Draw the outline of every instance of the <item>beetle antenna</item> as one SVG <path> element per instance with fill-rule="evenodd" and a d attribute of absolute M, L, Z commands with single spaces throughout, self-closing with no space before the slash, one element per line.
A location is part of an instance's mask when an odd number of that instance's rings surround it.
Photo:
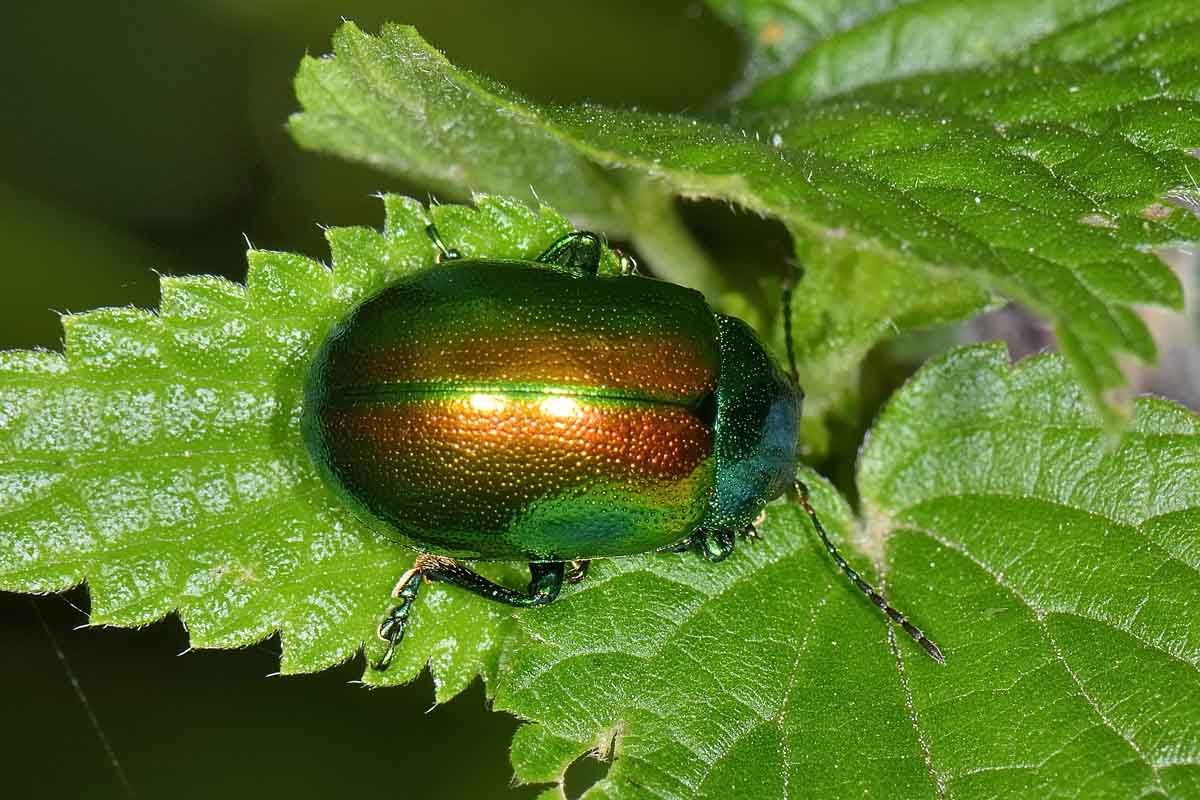
<path fill-rule="evenodd" d="M 916 641 L 935 660 L 941 664 L 945 664 L 945 659 L 938 646 L 900 612 L 889 604 L 881 594 L 848 564 L 829 538 L 810 501 L 808 488 L 801 480 L 796 480 L 794 486 L 799 502 L 809 516 L 818 535 L 835 562 L 857 588 L 861 591 L 890 619 L 897 624 Z"/>
<path fill-rule="evenodd" d="M 457 250 L 452 248 L 448 248 L 441 239 L 435 224 L 431 223 L 426 226 L 426 233 L 438 251 L 438 255 L 437 259 L 438 263 L 461 258 L 461 253 Z"/>
<path fill-rule="evenodd" d="M 793 320 L 792 303 L 795 286 L 798 277 L 802 272 L 802 268 L 797 264 L 793 264 L 783 282 L 781 298 L 786 350 L 791 373 L 794 383 L 799 384 L 799 376 L 793 339 Z"/>

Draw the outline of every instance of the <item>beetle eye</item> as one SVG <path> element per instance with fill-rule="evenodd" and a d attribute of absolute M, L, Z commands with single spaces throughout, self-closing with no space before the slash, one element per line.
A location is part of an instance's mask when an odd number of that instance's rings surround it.
<path fill-rule="evenodd" d="M 714 391 L 708 391 L 699 401 L 696 407 L 696 415 L 704 425 L 710 428 L 715 428 L 717 412 L 717 403 L 716 396 Z"/>

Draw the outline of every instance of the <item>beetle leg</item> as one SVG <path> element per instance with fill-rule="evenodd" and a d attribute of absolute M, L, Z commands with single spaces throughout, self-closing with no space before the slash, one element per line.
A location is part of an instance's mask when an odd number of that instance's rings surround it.
<path fill-rule="evenodd" d="M 734 550 L 735 538 L 733 531 L 723 528 L 715 528 L 713 529 L 702 529 L 693 534 L 693 541 L 697 550 L 708 560 L 712 562 L 720 562 L 727 558 Z"/>
<path fill-rule="evenodd" d="M 426 233 L 438 251 L 437 259 L 437 263 L 441 264 L 446 261 L 461 259 L 461 254 L 458 250 L 447 247 L 441 239 L 439 234 L 435 225 L 432 223 L 426 226 Z"/>
<path fill-rule="evenodd" d="M 568 581 L 573 584 L 578 583 L 585 579 L 588 573 L 591 561 L 589 560 L 575 560 L 570 562 L 570 569 L 566 576 Z"/>
<path fill-rule="evenodd" d="M 714 528 L 710 530 L 700 530 L 696 531 L 697 540 L 696 544 L 702 556 L 710 561 L 723 561 L 728 558 L 733 551 L 733 531 L 726 528 Z"/>
<path fill-rule="evenodd" d="M 636 276 L 641 274 L 636 259 L 632 256 L 612 247 L 612 251 L 617 258 L 619 263 L 621 276 Z"/>
<path fill-rule="evenodd" d="M 531 579 L 527 591 L 523 593 L 495 583 L 455 560 L 440 556 L 427 555 L 422 557 L 431 565 L 425 569 L 426 580 L 438 581 L 457 586 L 492 600 L 517 607 L 531 607 L 544 605 L 554 600 L 560 592 L 565 573 L 565 562 L 530 562 Z"/>
<path fill-rule="evenodd" d="M 538 263 L 560 267 L 581 275 L 597 275 L 603 251 L 601 240 L 595 234 L 584 231 L 578 231 L 563 236 L 550 245 L 548 249 L 534 260 Z"/>
<path fill-rule="evenodd" d="M 404 634 L 405 627 L 422 580 L 442 582 L 457 586 L 492 600 L 514 606 L 529 607 L 544 605 L 555 600 L 561 589 L 565 572 L 565 562 L 530 563 L 531 581 L 525 593 L 494 583 L 453 559 L 431 554 L 422 554 L 398 582 L 392 594 L 399 601 L 388 611 L 378 629 L 378 636 L 389 644 L 383 657 L 371 666 L 377 670 L 386 670 Z"/>
<path fill-rule="evenodd" d="M 423 562 L 424 556 L 419 556 L 412 568 L 405 572 L 398 581 L 391 594 L 398 601 L 390 608 L 377 630 L 377 636 L 389 644 L 380 660 L 372 664 L 374 670 L 385 670 L 389 666 L 397 646 L 403 637 L 407 621 L 421 584 L 425 569 Z"/>
<path fill-rule="evenodd" d="M 659 548 L 656 552 L 663 553 L 682 553 L 694 550 L 698 552 L 708 560 L 714 562 L 722 561 L 733 552 L 735 544 L 735 537 L 733 531 L 723 528 L 699 529 L 685 540 L 674 545 Z"/>
<path fill-rule="evenodd" d="M 765 506 L 751 523 L 742 531 L 742 535 L 747 539 L 760 542 L 763 538 L 759 531 L 759 526 L 765 522 L 767 514 Z"/>

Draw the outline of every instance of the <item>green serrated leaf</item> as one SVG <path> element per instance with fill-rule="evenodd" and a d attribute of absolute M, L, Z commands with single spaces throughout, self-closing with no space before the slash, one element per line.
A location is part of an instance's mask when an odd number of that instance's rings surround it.
<path fill-rule="evenodd" d="M 751 46 L 750 73 L 743 91 L 752 89 L 751 102 L 771 104 L 817 99 L 843 93 L 861 86 L 922 73 L 964 69 L 998 62 L 1031 52 L 1064 60 L 1078 60 L 1137 50 L 1150 38 L 1165 35 L 1182 40 L 1195 22 L 1195 9 L 1178 0 L 1014 0 L 998 4 L 989 0 L 938 0 L 916 4 L 899 0 L 707 0 L 711 7 L 743 31 Z M 1195 40 L 1187 43 L 1194 55 Z"/>
<path fill-rule="evenodd" d="M 412 561 L 413 553 L 366 530 L 322 485 L 305 451 L 298 427 L 303 380 L 314 348 L 333 324 L 357 302 L 386 283 L 434 263 L 435 250 L 424 232 L 431 215 L 408 198 L 388 197 L 386 230 L 331 229 L 332 269 L 299 256 L 252 251 L 247 287 L 216 278 L 163 278 L 160 313 L 114 308 L 65 317 L 65 352 L 0 352 L 0 589 L 39 593 L 59 591 L 87 581 L 93 625 L 140 626 L 177 612 L 196 648 L 244 647 L 279 631 L 284 673 L 317 671 L 354 657 L 363 646 L 378 648 L 373 635 L 395 579 Z M 433 586 L 389 671 L 364 673 L 367 683 L 405 683 L 430 664 L 441 701 L 463 690 L 477 674 L 493 677 L 512 614 L 488 601 Z M 444 237 L 468 255 L 478 252 L 530 259 L 571 226 L 546 207 L 536 212 L 505 198 L 480 196 L 475 209 L 441 205 L 431 211 Z"/>
<path fill-rule="evenodd" d="M 515 187 L 506 193 L 532 202 L 544 197 L 551 205 L 567 207 L 597 227 L 619 226 L 622 218 L 612 176 L 551 134 L 514 128 L 504 117 L 520 118 L 525 100 L 502 85 L 481 76 L 470 75 L 470 82 L 488 95 L 489 102 L 480 104 L 464 86 L 439 79 L 431 64 L 412 63 L 407 66 L 425 79 L 395 81 L 395 55 L 348 23 L 336 35 L 337 60 L 306 58 L 296 82 L 297 95 L 304 106 L 322 109 L 323 113 L 292 118 L 291 129 L 298 140 L 310 146 L 337 140 L 341 155 L 423 180 L 454 196 L 467 196 L 473 187 L 500 186 Z"/>
<path fill-rule="evenodd" d="M 1122 382 L 1117 353 L 1130 353 L 1147 360 L 1155 354 L 1147 328 L 1130 309 L 1130 303 L 1181 304 L 1181 288 L 1151 248 L 1200 238 L 1200 221 L 1159 201 L 1194 186 L 1185 149 L 1200 141 L 1195 105 L 1200 62 L 1192 49 L 1175 50 L 1165 33 L 1102 57 L 1074 32 L 1092 25 L 1098 39 L 1120 13 L 1171 31 L 1197 13 L 1177 3 L 1163 3 L 1161 16 L 1144 4 L 1120 4 L 1099 15 L 1091 4 L 1054 4 L 1055 11 L 1037 17 L 1017 40 L 988 57 L 952 58 L 934 65 L 962 69 L 904 78 L 913 69 L 879 72 L 878 81 L 852 95 L 786 94 L 739 111 L 726 122 L 596 107 L 541 107 L 498 85 L 453 66 L 411 28 L 386 26 L 377 38 L 347 23 L 334 39 L 335 56 L 305 61 L 296 82 L 305 111 L 291 120 L 294 134 L 305 145 L 442 182 L 524 195 L 534 191 L 568 213 L 630 236 L 669 279 L 698 286 L 717 303 L 746 313 L 717 268 L 663 212 L 669 195 L 721 199 L 784 222 L 795 238 L 798 258 L 822 258 L 796 292 L 799 316 L 836 315 L 821 327 L 840 326 L 833 340 L 846 343 L 838 378 L 829 380 L 830 396 L 851 390 L 858 358 L 876 343 L 911 326 L 962 318 L 989 306 L 998 290 L 1025 302 L 1054 320 L 1062 345 L 1098 408 L 1106 391 Z M 962 16 L 951 12 L 953 4 L 821 4 L 829 12 L 851 9 L 834 27 L 813 27 L 840 47 L 873 47 L 874 39 L 851 36 L 844 22 L 862 17 L 882 26 L 890 18 L 929 37 Z M 836 313 L 820 302 L 830 295 L 827 265 L 854 263 L 858 279 Z M 827 374 L 828 359 L 811 332 L 800 348 L 809 373 Z M 1046 60 L 967 67 L 1006 54 Z M 874 302 L 876 285 L 893 286 L 886 308 Z M 1183 118 L 1164 123 L 1164 108 L 1173 104 Z M 477 165 L 457 180 L 452 165 Z M 872 72 L 841 89 L 872 83 Z"/>
<path fill-rule="evenodd" d="M 561 602 L 518 621 L 526 643 L 513 651 L 496 704 L 535 723 L 519 731 L 512 755 L 520 778 L 553 781 L 575 757 L 591 749 L 615 753 L 613 767 L 587 798 L 822 797 L 1200 797 L 1200 549 L 1200 417 L 1165 400 L 1139 400 L 1132 429 L 1115 445 L 1062 359 L 1044 355 L 1011 367 L 1001 346 L 960 349 L 925 367 L 888 405 L 861 454 L 859 479 L 866 520 L 856 527 L 848 509 L 824 483 L 814 484 L 816 504 L 833 532 L 882 559 L 889 596 L 939 642 L 948 660 L 943 668 L 882 623 L 877 611 L 836 573 L 795 505 L 770 506 L 762 542 L 746 546 L 720 566 L 654 556 L 605 563 Z"/>

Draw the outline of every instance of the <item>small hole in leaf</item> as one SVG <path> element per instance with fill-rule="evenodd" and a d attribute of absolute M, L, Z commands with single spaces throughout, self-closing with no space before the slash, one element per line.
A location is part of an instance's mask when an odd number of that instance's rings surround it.
<path fill-rule="evenodd" d="M 599 757 L 594 750 L 577 758 L 568 768 L 564 777 L 564 790 L 566 797 L 570 800 L 576 800 L 597 783 L 606 777 L 612 762 Z"/>
<path fill-rule="evenodd" d="M 1118 224 L 1111 216 L 1102 213 L 1094 212 L 1082 216 L 1079 220 L 1080 223 L 1091 227 L 1104 228 L 1117 228 Z"/>
<path fill-rule="evenodd" d="M 1172 206 L 1156 202 L 1144 207 L 1140 213 L 1142 218 L 1153 221 L 1159 221 L 1169 218 L 1175 210 Z"/>

